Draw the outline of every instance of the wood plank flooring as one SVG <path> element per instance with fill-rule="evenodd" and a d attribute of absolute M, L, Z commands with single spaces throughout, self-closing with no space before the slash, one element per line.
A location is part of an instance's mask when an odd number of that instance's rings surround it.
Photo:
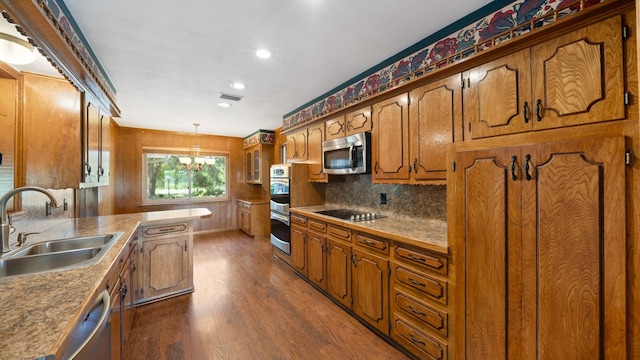
<path fill-rule="evenodd" d="M 273 257 L 268 239 L 252 239 L 237 231 L 195 237 L 194 243 L 194 293 L 146 305 L 138 308 L 126 359 L 293 359 L 407 359 L 408 357 L 381 339 L 301 278 L 285 265 Z"/>

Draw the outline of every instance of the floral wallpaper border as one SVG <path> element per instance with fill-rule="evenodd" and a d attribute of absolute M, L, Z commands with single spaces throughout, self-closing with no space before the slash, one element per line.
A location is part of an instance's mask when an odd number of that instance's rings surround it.
<path fill-rule="evenodd" d="M 116 97 L 116 90 L 108 78 L 80 31 L 72 17 L 68 12 L 64 4 L 60 5 L 58 0 L 31 0 L 34 4 L 38 5 L 53 24 L 58 31 L 67 42 L 88 72 L 92 75 L 94 79 L 108 96 L 115 101 Z"/>
<path fill-rule="evenodd" d="M 493 45 L 504 42 L 535 29 L 554 22 L 559 18 L 574 14 L 584 9 L 606 0 L 517 0 L 496 11 L 410 55 L 363 78 L 344 88 L 289 115 L 283 116 L 283 129 L 285 130 L 323 116 L 376 94 L 383 92 L 431 71 L 459 61 L 475 53 L 489 48 Z"/>

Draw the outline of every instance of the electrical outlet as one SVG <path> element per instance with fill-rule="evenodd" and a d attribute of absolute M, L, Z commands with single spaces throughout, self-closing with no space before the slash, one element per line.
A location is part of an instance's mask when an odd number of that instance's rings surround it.
<path fill-rule="evenodd" d="M 380 193 L 380 203 L 383 204 L 387 204 L 387 194 L 385 193 Z"/>

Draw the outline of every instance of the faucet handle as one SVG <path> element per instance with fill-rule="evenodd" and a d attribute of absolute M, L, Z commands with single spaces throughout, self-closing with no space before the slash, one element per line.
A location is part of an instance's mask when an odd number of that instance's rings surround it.
<path fill-rule="evenodd" d="M 37 232 L 26 233 L 24 232 L 20 232 L 18 235 L 17 242 L 19 247 L 21 247 L 25 245 L 27 241 L 29 235 L 40 234 Z"/>

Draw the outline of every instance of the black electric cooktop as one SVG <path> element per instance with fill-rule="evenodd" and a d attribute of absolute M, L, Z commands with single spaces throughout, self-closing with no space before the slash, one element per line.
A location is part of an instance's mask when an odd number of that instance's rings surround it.
<path fill-rule="evenodd" d="M 345 209 L 333 209 L 329 210 L 316 211 L 316 213 L 337 218 L 345 220 L 356 221 L 363 221 L 376 219 L 385 217 L 378 213 L 361 211 L 357 210 Z"/>

